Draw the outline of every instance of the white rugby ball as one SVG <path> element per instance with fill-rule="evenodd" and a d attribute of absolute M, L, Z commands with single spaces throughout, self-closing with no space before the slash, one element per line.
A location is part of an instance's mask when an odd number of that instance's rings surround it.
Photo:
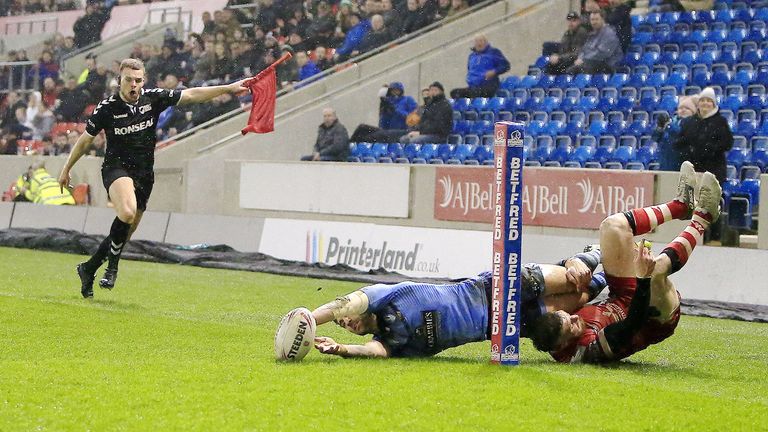
<path fill-rule="evenodd" d="M 276 359 L 288 361 L 298 361 L 304 358 L 312 348 L 316 331 L 316 322 L 311 312 L 307 308 L 299 307 L 289 312 L 282 319 L 276 333 L 274 343 Z"/>

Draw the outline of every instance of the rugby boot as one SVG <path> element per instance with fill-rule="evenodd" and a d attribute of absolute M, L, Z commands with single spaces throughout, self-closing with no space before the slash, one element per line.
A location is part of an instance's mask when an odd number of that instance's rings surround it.
<path fill-rule="evenodd" d="M 95 274 L 87 271 L 85 267 L 85 262 L 77 265 L 76 269 L 79 277 L 81 281 L 81 293 L 84 298 L 93 298 L 93 285 L 95 277 Z"/>
<path fill-rule="evenodd" d="M 108 267 L 105 271 L 104 276 L 100 279 L 99 284 L 100 287 L 106 289 L 111 289 L 115 286 L 115 282 L 117 277 L 117 270 L 112 269 Z"/>
<path fill-rule="evenodd" d="M 681 164 L 677 190 L 677 200 L 685 203 L 688 208 L 687 214 L 678 218 L 681 220 L 686 220 L 691 218 L 695 205 L 694 195 L 697 180 L 693 164 L 689 161 L 685 161 Z"/>
<path fill-rule="evenodd" d="M 699 182 L 699 190 L 696 202 L 696 211 L 707 215 L 711 218 L 708 222 L 713 223 L 720 217 L 720 206 L 722 198 L 722 189 L 716 177 L 711 172 L 705 172 L 702 176 Z"/>

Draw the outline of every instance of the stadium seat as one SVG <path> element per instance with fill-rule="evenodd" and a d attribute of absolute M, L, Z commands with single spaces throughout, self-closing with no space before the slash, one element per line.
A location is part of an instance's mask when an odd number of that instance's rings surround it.
<path fill-rule="evenodd" d="M 635 148 L 631 146 L 618 146 L 609 158 L 609 161 L 614 162 L 618 162 L 623 166 L 630 162 L 635 161 Z"/>
<path fill-rule="evenodd" d="M 734 196 L 729 199 L 727 206 L 727 225 L 736 229 L 751 229 L 752 225 L 752 207 L 748 198 L 741 196 Z"/>
<path fill-rule="evenodd" d="M 474 157 L 476 151 L 478 147 L 477 145 L 460 144 L 454 147 L 453 150 L 448 157 L 446 163 L 450 164 L 454 161 L 458 161 L 458 164 L 463 164 L 469 159 L 477 161 Z"/>
<path fill-rule="evenodd" d="M 407 158 L 409 161 L 413 162 L 414 158 L 419 157 L 420 144 L 409 143 L 404 146 L 403 151 L 403 157 Z"/>
<path fill-rule="evenodd" d="M 437 153 L 434 159 L 441 159 L 443 162 L 447 162 L 451 157 L 453 153 L 455 147 L 449 144 L 437 144 Z"/>
<path fill-rule="evenodd" d="M 437 151 L 439 147 L 435 144 L 422 144 L 419 149 L 418 154 L 418 158 L 428 162 L 438 157 Z"/>

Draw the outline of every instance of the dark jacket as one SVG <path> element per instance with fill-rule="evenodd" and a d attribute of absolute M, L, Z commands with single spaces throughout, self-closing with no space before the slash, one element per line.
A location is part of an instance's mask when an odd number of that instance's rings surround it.
<path fill-rule="evenodd" d="M 632 24 L 630 14 L 632 7 L 629 3 L 623 3 L 617 6 L 606 8 L 606 23 L 613 26 L 619 39 L 622 51 L 626 53 L 628 47 L 630 46 L 632 38 Z"/>
<path fill-rule="evenodd" d="M 97 42 L 101 42 L 101 33 L 105 25 L 111 16 L 111 8 L 103 8 L 95 10 L 93 13 L 81 16 L 73 25 L 75 47 L 81 48 Z"/>
<path fill-rule="evenodd" d="M 364 53 L 370 51 L 391 41 L 392 40 L 391 33 L 385 28 L 380 31 L 376 32 L 371 29 L 363 38 L 360 44 L 357 49 L 360 53 Z"/>
<path fill-rule="evenodd" d="M 423 135 L 436 135 L 444 139 L 451 133 L 453 126 L 453 111 L 451 105 L 447 100 L 444 95 L 439 95 L 431 98 L 426 105 L 419 126 L 419 132 Z"/>
<path fill-rule="evenodd" d="M 733 136 L 727 121 L 719 112 L 708 118 L 703 118 L 698 115 L 693 116 L 690 121 L 683 122 L 677 145 L 683 156 L 693 164 L 696 171 L 701 172 L 708 171 L 714 174 L 721 183 L 726 179 L 726 154 L 733 146 Z"/>
<path fill-rule="evenodd" d="M 619 41 L 615 31 L 612 26 L 606 24 L 598 31 L 592 31 L 589 35 L 582 49 L 580 56 L 584 61 L 595 61 L 604 62 L 614 68 L 621 59 L 623 55 Z"/>
<path fill-rule="evenodd" d="M 314 151 L 320 154 L 321 157 L 327 157 L 337 161 L 346 161 L 349 154 L 349 137 L 346 129 L 337 119 L 330 127 L 326 127 L 324 123 L 319 126 L 318 131 L 318 136 L 314 147 Z"/>
<path fill-rule="evenodd" d="M 559 56 L 561 60 L 572 61 L 576 59 L 588 36 L 588 31 L 580 26 L 574 31 L 568 30 L 564 33 L 560 43 L 559 52 Z"/>
<path fill-rule="evenodd" d="M 499 49 L 492 47 L 489 43 L 483 51 L 475 51 L 474 48 L 468 58 L 467 73 L 466 81 L 469 87 L 479 87 L 488 85 L 495 83 L 497 87 L 499 83 L 499 76 L 510 69 L 510 63 Z M 497 74 L 490 80 L 485 80 L 485 73 L 493 69 Z"/>
<path fill-rule="evenodd" d="M 414 32 L 431 24 L 432 22 L 432 17 L 428 14 L 428 10 L 425 8 L 420 8 L 415 11 L 406 10 L 401 21 L 398 35 L 402 35 Z"/>

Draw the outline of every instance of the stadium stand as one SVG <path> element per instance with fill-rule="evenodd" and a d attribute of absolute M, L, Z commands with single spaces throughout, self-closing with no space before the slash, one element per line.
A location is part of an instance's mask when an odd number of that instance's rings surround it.
<path fill-rule="evenodd" d="M 753 212 L 759 197 L 759 173 L 768 171 L 768 100 L 765 95 L 768 82 L 768 45 L 767 41 L 768 3 L 761 0 L 739 2 L 717 1 L 713 10 L 653 13 L 632 16 L 633 38 L 622 63 L 614 74 L 552 76 L 542 73 L 548 57 L 541 56 L 530 66 L 527 76 L 509 76 L 503 79 L 496 97 L 451 100 L 454 111 L 454 128 L 447 143 L 437 143 L 437 158 L 407 157 L 412 162 L 482 164 L 491 148 L 487 142 L 470 155 L 466 151 L 467 144 L 477 145 L 480 136 L 491 133 L 494 121 L 515 119 L 526 123 L 526 166 L 658 170 L 657 145 L 651 137 L 657 116 L 676 111 L 679 96 L 697 94 L 706 86 L 715 88 L 721 112 L 728 120 L 735 137 L 734 147 L 727 155 L 728 164 L 739 171 L 726 189 L 726 207 L 737 204 L 730 221 L 742 228 L 749 225 L 741 215 Z M 411 154 L 420 154 L 418 146 Z"/>

